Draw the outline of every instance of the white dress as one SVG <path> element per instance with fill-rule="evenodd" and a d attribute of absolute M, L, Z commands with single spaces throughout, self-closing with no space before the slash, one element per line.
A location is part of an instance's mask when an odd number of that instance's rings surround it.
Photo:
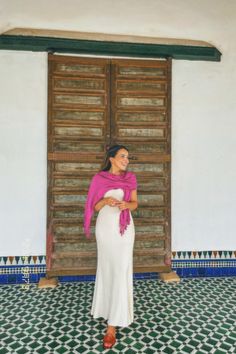
<path fill-rule="evenodd" d="M 106 205 L 99 211 L 96 222 L 97 260 L 97 268 L 95 285 L 91 313 L 94 318 L 102 317 L 107 320 L 108 325 L 126 327 L 133 322 L 133 249 L 135 234 L 133 219 L 130 213 L 130 223 L 121 237 L 119 230 L 119 223 L 120 211 L 118 207 L 111 207 Z M 104 197 L 110 196 L 122 201 L 124 193 L 122 189 L 112 189 L 105 193 Z"/>

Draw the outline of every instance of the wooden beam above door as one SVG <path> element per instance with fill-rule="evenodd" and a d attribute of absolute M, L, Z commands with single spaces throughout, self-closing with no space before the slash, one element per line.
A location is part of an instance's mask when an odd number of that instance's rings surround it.
<path fill-rule="evenodd" d="M 220 51 L 215 47 L 209 43 L 202 41 L 184 39 L 151 37 L 94 33 L 41 29 L 19 28 L 15 28 L 5 32 L 0 37 L 0 49 L 11 50 L 40 51 L 63 53 L 104 55 L 113 56 L 122 56 L 146 58 L 169 58 L 187 60 L 220 61 L 221 57 Z"/>

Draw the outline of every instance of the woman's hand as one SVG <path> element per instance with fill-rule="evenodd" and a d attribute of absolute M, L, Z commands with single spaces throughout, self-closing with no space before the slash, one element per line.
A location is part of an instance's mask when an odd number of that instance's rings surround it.
<path fill-rule="evenodd" d="M 121 211 L 127 209 L 131 210 L 130 211 L 134 210 L 138 207 L 137 194 L 137 190 L 133 190 L 131 193 L 131 200 L 129 202 L 122 200 L 124 201 L 119 201 L 117 204 L 117 206 Z"/>
<path fill-rule="evenodd" d="M 113 207 L 119 205 L 117 204 L 121 202 L 120 201 L 112 197 L 107 197 L 105 198 L 104 198 L 106 202 L 105 204 L 110 206 Z"/>
<path fill-rule="evenodd" d="M 118 207 L 121 211 L 127 209 L 128 208 L 127 203 L 126 201 L 119 201 L 117 205 Z"/>

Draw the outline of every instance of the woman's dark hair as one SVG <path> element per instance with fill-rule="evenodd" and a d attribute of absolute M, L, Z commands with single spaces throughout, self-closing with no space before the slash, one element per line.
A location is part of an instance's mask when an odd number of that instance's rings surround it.
<path fill-rule="evenodd" d="M 104 168 L 103 166 L 102 171 L 106 171 L 110 170 L 111 166 L 111 163 L 109 159 L 111 157 L 115 157 L 115 156 L 120 149 L 126 149 L 124 150 L 129 151 L 128 148 L 123 145 L 117 145 L 119 144 L 110 146 L 108 150 L 107 151 L 105 160 L 104 164 Z"/>

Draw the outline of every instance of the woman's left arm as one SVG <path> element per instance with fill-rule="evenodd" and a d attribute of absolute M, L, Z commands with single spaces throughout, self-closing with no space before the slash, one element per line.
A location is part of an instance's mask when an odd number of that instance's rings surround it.
<path fill-rule="evenodd" d="M 118 205 L 119 209 L 122 210 L 126 209 L 130 209 L 131 211 L 137 209 L 138 205 L 137 190 L 133 190 L 132 192 L 131 190 L 131 198 L 129 202 L 123 201 L 121 201 Z"/>

